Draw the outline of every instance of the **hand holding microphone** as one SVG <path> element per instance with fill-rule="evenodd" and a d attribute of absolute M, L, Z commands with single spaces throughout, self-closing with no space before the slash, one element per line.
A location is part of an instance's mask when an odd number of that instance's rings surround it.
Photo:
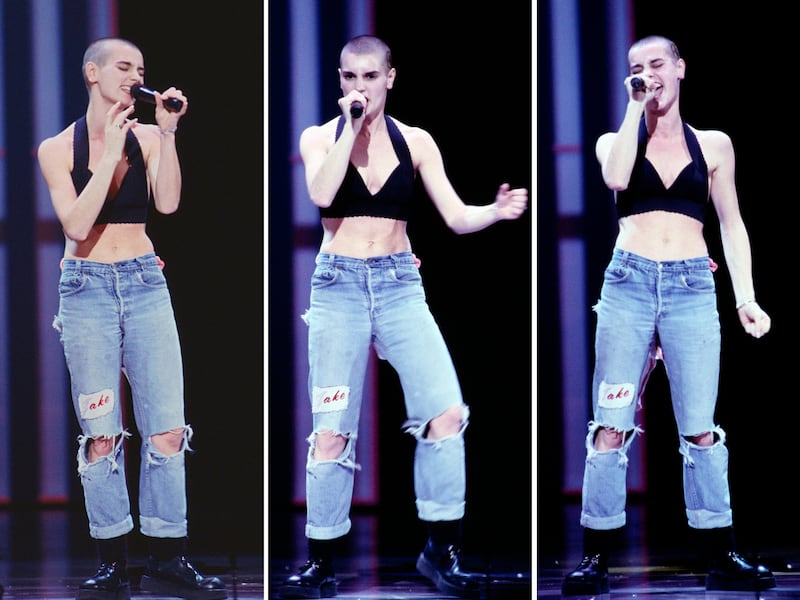
<path fill-rule="evenodd" d="M 154 91 L 139 84 L 131 85 L 131 95 L 136 99 L 151 104 L 155 105 L 157 104 Z M 182 101 L 176 98 L 165 98 L 162 103 L 166 109 L 172 112 L 178 112 L 182 109 L 183 103 Z"/>

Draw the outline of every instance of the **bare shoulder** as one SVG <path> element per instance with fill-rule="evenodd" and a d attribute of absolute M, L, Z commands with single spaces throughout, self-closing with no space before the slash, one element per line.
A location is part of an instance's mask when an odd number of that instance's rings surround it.
<path fill-rule="evenodd" d="M 732 151 L 733 145 L 731 137 L 726 133 L 720 130 L 703 130 L 689 127 L 695 134 L 704 154 L 715 153 L 721 153 L 726 154 Z"/>
<path fill-rule="evenodd" d="M 406 142 L 412 155 L 415 159 L 415 162 L 418 162 L 417 158 L 426 156 L 431 152 L 438 152 L 438 146 L 432 135 L 426 130 L 420 127 L 415 126 L 411 126 L 398 120 L 394 117 L 390 117 L 397 126 L 399 130 Z"/>
<path fill-rule="evenodd" d="M 336 129 L 339 117 L 335 117 L 327 122 L 319 125 L 312 125 L 304 129 L 301 134 L 300 141 L 301 145 L 314 144 L 312 145 L 325 144 L 328 140 L 331 145 L 334 142 Z"/>
<path fill-rule="evenodd" d="M 409 125 L 393 117 L 390 117 L 392 121 L 396 124 L 401 133 L 408 143 L 423 141 L 421 142 L 433 142 L 433 139 L 430 133 L 426 130 L 420 127 Z"/>
<path fill-rule="evenodd" d="M 50 137 L 43 139 L 40 143 L 38 149 L 40 155 L 44 153 L 49 155 L 62 152 L 71 152 L 74 136 L 74 122 L 61 131 Z"/>
<path fill-rule="evenodd" d="M 702 144 L 707 144 L 720 147 L 728 145 L 732 145 L 732 140 L 728 134 L 720 130 L 701 130 L 690 126 L 690 129 L 696 134 L 698 141 Z"/>
<path fill-rule="evenodd" d="M 690 126 L 690 128 L 695 134 L 704 156 L 710 167 L 718 165 L 723 161 L 733 158 L 733 145 L 731 137 L 726 133 L 720 130 L 701 130 Z"/>
<path fill-rule="evenodd" d="M 71 170 L 72 166 L 74 130 L 74 122 L 62 131 L 41 141 L 37 149 L 37 157 L 40 167 L 46 175 L 64 168 Z"/>

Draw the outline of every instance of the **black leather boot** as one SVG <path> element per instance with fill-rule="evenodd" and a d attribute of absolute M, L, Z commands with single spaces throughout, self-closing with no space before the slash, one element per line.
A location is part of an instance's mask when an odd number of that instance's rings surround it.
<path fill-rule="evenodd" d="M 433 582 L 439 591 L 448 594 L 466 598 L 480 598 L 481 582 L 485 579 L 484 575 L 466 571 L 461 566 L 460 550 L 461 542 L 461 520 L 455 521 L 428 522 L 429 538 L 416 563 L 417 570 Z"/>
<path fill-rule="evenodd" d="M 588 595 L 609 593 L 610 589 L 607 566 L 607 556 L 598 553 L 584 555 L 575 570 L 566 575 L 562 585 L 562 595 Z"/>
<path fill-rule="evenodd" d="M 776 586 L 776 581 L 772 572 L 764 566 L 750 563 L 736 551 L 732 526 L 721 528 L 696 530 L 701 539 L 702 546 L 709 557 L 708 573 L 706 579 L 706 591 L 762 591 Z"/>
<path fill-rule="evenodd" d="M 460 563 L 460 551 L 455 545 L 435 546 L 430 539 L 419 557 L 416 564 L 417 570 L 431 580 L 438 590 L 443 593 L 465 598 L 480 598 L 481 583 L 485 578 L 485 576 L 463 570 Z"/>
<path fill-rule="evenodd" d="M 290 576 L 285 582 L 281 590 L 281 598 L 288 599 L 307 599 L 335 597 L 337 593 L 334 570 L 330 561 L 319 559 L 313 560 L 309 559 L 300 569 L 298 574 Z"/>
<path fill-rule="evenodd" d="M 341 537 L 328 540 L 308 539 L 308 561 L 300 568 L 298 573 L 287 578 L 280 592 L 281 598 L 290 599 L 309 599 L 334 597 L 337 593 L 333 563 L 337 545 L 345 538 Z"/>
<path fill-rule="evenodd" d="M 111 563 L 102 563 L 94 576 L 81 583 L 76 598 L 78 600 L 130 600 L 130 587 L 125 564 L 114 562 Z"/>
<path fill-rule="evenodd" d="M 574 570 L 567 574 L 562 584 L 562 595 L 585 595 L 609 593 L 610 589 L 607 563 L 609 553 L 616 544 L 616 539 L 621 529 L 609 530 L 599 530 L 584 528 L 583 533 L 583 540 L 584 554 L 579 564 Z"/>
<path fill-rule="evenodd" d="M 78 600 L 130 600 L 130 586 L 126 567 L 127 559 L 127 548 L 125 535 L 114 538 L 97 540 L 98 555 L 101 563 L 96 573 L 91 577 L 80 584 L 76 598 Z"/>
<path fill-rule="evenodd" d="M 192 600 L 223 600 L 227 598 L 227 591 L 224 583 L 217 577 L 208 577 L 201 574 L 186 557 L 186 538 L 150 538 L 150 555 L 147 559 L 145 570 L 140 583 L 142 589 L 157 594 Z"/>

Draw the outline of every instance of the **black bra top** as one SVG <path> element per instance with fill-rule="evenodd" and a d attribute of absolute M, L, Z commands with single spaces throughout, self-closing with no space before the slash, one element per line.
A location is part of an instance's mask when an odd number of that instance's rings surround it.
<path fill-rule="evenodd" d="M 356 168 L 350 163 L 343 181 L 330 207 L 320 208 L 321 217 L 341 218 L 359 216 L 381 217 L 404 221 L 409 221 L 414 190 L 415 173 L 409 149 L 399 129 L 392 119 L 385 115 L 389 136 L 400 163 L 391 174 L 382 187 L 374 195 L 370 193 Z M 345 121 L 342 116 L 337 126 L 336 139 L 340 137 Z"/>
<path fill-rule="evenodd" d="M 645 156 L 648 135 L 643 118 L 639 130 L 637 156 L 627 189 L 617 192 L 616 208 L 619 218 L 650 211 L 659 210 L 683 214 L 698 220 L 703 224 L 708 205 L 709 191 L 707 166 L 695 134 L 691 130 L 687 124 L 683 123 L 684 135 L 692 160 L 681 172 L 670 187 L 666 188 L 657 171 Z"/>
<path fill-rule="evenodd" d="M 128 130 L 124 149 L 128 164 L 128 169 L 115 196 L 108 196 L 94 224 L 115 223 L 145 223 L 147 218 L 149 199 L 146 170 L 140 146 L 134 133 Z M 89 152 L 88 129 L 84 115 L 75 122 L 74 130 L 72 179 L 77 193 L 81 194 L 93 174 L 88 168 Z"/>

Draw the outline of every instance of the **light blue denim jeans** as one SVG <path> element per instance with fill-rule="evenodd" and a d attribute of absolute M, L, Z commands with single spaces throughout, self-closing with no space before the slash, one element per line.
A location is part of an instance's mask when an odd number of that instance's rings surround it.
<path fill-rule="evenodd" d="M 686 513 L 689 526 L 702 529 L 729 526 L 732 522 L 728 480 L 728 453 L 725 443 L 725 433 L 714 421 L 719 379 L 720 328 L 715 285 L 708 257 L 657 262 L 616 248 L 605 271 L 600 299 L 595 308 L 597 319 L 592 397 L 594 414 L 586 439 L 587 457 L 584 471 L 581 524 L 592 529 L 613 529 L 625 525 L 627 454 L 635 436 L 643 431 L 634 421 L 649 376 L 657 362 L 657 347 L 661 348 L 662 358 L 669 382 L 673 411 L 679 437 L 679 452 L 683 459 L 683 482 Z M 601 427 L 627 433 L 622 447 L 612 451 L 596 451 L 593 444 L 597 429 Z M 686 438 L 711 431 L 716 439 L 712 446 L 697 446 Z"/>
<path fill-rule="evenodd" d="M 73 259 L 64 259 L 59 284 L 59 309 L 52 326 L 59 332 L 69 373 L 74 408 L 82 433 L 78 440 L 77 464 L 84 494 L 91 538 L 106 539 L 129 533 L 133 527 L 126 479 L 124 439 L 130 435 L 123 425 L 125 406 L 119 394 L 122 373 L 129 381 L 134 418 L 142 439 L 139 496 L 140 527 L 144 535 L 155 537 L 183 537 L 187 534 L 185 474 L 185 452 L 192 435 L 191 427 L 185 424 L 181 351 L 169 292 L 159 259 L 153 253 L 114 263 L 102 263 Z M 151 435 L 184 429 L 181 451 L 167 457 L 153 446 Z M 112 453 L 93 462 L 88 461 L 87 442 L 100 436 L 119 439 Z"/>
<path fill-rule="evenodd" d="M 356 444 L 363 388 L 371 347 L 397 371 L 403 391 L 407 420 L 402 427 L 417 440 L 414 461 L 414 482 L 418 517 L 426 521 L 455 520 L 463 517 L 465 506 L 465 454 L 463 434 L 468 422 L 469 411 L 463 400 L 455 369 L 441 332 L 427 305 L 421 277 L 409 251 L 398 254 L 362 259 L 322 253 L 318 255 L 311 283 L 310 309 L 302 316 L 309 329 L 309 394 L 313 419 L 306 470 L 307 513 L 306 536 L 315 539 L 333 539 L 349 532 L 351 524 L 349 516 L 356 469 Z M 427 440 L 425 435 L 428 422 L 452 406 L 463 406 L 462 426 L 457 434 L 437 440 Z M 336 460 L 315 460 L 313 455 L 316 435 L 325 429 L 347 437 L 346 448 Z"/>

